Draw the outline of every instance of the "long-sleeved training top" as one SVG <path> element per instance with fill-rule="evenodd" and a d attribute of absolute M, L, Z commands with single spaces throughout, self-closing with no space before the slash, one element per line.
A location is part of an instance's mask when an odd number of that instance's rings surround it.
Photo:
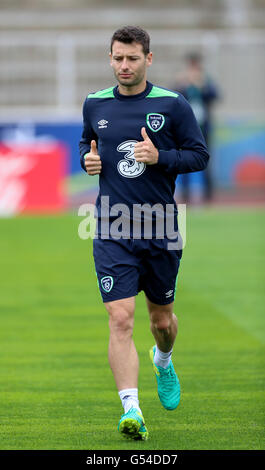
<path fill-rule="evenodd" d="M 176 205 L 174 199 L 175 183 L 178 174 L 200 171 L 206 168 L 209 157 L 205 141 L 190 105 L 181 94 L 159 87 L 147 82 L 146 89 L 142 93 L 134 95 L 124 95 L 119 93 L 118 86 L 99 91 L 88 95 L 83 105 L 83 131 L 79 146 L 82 167 L 85 171 L 84 158 L 85 154 L 89 152 L 91 140 L 96 140 L 98 152 L 102 162 L 102 168 L 99 178 L 99 192 L 96 204 L 99 220 L 100 218 L 102 196 L 108 197 L 110 211 L 115 204 L 124 204 L 129 208 L 131 221 L 133 217 L 133 205 L 139 205 L 148 204 L 152 206 L 159 204 L 165 208 L 167 204 L 174 204 L 177 213 Z M 134 154 L 134 146 L 136 142 L 144 140 L 141 134 L 141 127 L 145 127 L 148 135 L 159 152 L 158 163 L 151 165 L 135 161 Z"/>

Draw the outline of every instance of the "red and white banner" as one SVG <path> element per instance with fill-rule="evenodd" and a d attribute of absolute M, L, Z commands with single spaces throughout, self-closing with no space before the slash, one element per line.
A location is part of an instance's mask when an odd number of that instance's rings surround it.
<path fill-rule="evenodd" d="M 66 192 L 64 186 L 65 177 L 67 176 L 67 150 L 65 146 L 59 143 L 36 143 L 32 144 L 16 144 L 9 147 L 0 143 L 0 215 L 13 215 L 21 213 L 30 213 L 57 212 L 63 210 L 66 206 Z"/>

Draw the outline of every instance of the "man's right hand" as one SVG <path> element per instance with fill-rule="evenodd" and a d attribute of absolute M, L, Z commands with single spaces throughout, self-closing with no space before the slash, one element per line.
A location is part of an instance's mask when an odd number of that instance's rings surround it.
<path fill-rule="evenodd" d="M 86 170 L 89 175 L 95 175 L 100 173 L 102 168 L 102 164 L 100 158 L 98 154 L 96 141 L 92 139 L 91 144 L 91 149 L 89 153 L 85 154 L 84 158 L 85 162 L 85 166 Z"/>

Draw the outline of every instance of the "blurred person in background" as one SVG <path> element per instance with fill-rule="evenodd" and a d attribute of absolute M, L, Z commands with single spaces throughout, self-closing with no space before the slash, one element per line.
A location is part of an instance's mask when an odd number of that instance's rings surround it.
<path fill-rule="evenodd" d="M 219 91 L 217 86 L 214 82 L 205 72 L 203 64 L 203 59 L 200 53 L 192 52 L 185 57 L 185 70 L 182 76 L 177 81 L 177 89 L 189 102 L 204 136 L 209 152 L 210 152 L 212 134 L 213 128 L 212 111 L 214 103 L 219 99 Z M 213 181 L 211 171 L 211 165 L 208 165 L 202 174 L 203 180 L 203 200 L 207 202 L 211 201 L 213 196 Z M 189 174 L 184 174 L 181 177 L 183 199 L 188 203 L 191 198 L 191 180 L 192 176 Z"/>

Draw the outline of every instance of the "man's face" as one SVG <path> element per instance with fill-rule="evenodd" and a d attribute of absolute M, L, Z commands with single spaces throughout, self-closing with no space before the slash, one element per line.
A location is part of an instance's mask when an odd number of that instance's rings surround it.
<path fill-rule="evenodd" d="M 147 67 L 151 65 L 152 61 L 152 53 L 145 55 L 141 44 L 134 42 L 131 44 L 126 44 L 118 41 L 114 41 L 112 49 L 112 53 L 110 54 L 111 62 L 110 62 L 114 72 L 116 78 L 120 85 L 127 87 L 131 87 L 136 86 L 140 84 L 146 80 L 146 71 Z"/>

